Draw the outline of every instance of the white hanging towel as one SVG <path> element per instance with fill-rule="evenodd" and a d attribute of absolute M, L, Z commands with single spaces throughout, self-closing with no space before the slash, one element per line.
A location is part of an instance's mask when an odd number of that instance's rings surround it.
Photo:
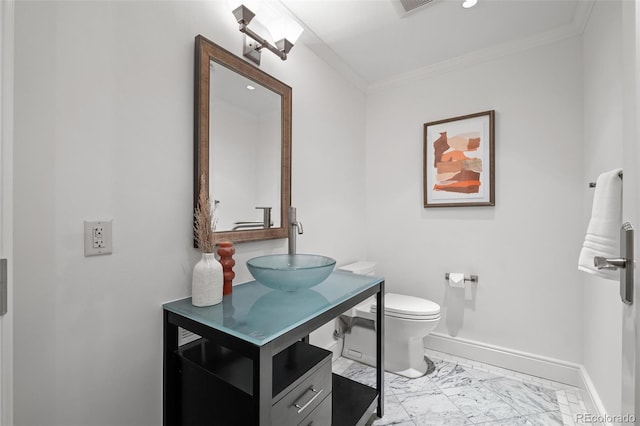
<path fill-rule="evenodd" d="M 601 174 L 597 179 L 593 201 L 592 213 L 581 252 L 580 252 L 578 269 L 582 271 L 615 281 L 619 281 L 619 271 L 605 270 L 599 270 L 594 267 L 594 256 L 602 256 L 608 258 L 616 258 L 620 256 L 619 238 L 621 222 L 622 202 L 622 180 L 619 175 L 623 169 L 615 169 Z"/>

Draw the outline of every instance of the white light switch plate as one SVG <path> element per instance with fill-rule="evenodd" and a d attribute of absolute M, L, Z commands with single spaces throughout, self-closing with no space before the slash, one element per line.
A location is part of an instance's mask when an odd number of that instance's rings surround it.
<path fill-rule="evenodd" d="M 91 221 L 84 221 L 84 251 L 85 257 L 110 254 L 113 252 L 112 243 L 112 219 L 105 219 L 107 220 Z"/>

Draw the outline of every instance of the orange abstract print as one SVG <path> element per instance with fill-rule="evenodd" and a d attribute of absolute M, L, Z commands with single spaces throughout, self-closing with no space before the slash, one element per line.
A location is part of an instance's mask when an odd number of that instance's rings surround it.
<path fill-rule="evenodd" d="M 480 175 L 482 171 L 482 160 L 474 157 L 468 157 L 466 153 L 478 150 L 481 140 L 479 132 L 475 132 L 460 134 L 450 137 L 447 136 L 447 132 L 440 132 L 440 137 L 433 143 L 434 153 L 434 166 L 437 171 L 436 179 L 437 181 L 433 188 L 436 191 L 442 191 L 469 194 L 478 193 L 481 185 L 480 179 Z"/>

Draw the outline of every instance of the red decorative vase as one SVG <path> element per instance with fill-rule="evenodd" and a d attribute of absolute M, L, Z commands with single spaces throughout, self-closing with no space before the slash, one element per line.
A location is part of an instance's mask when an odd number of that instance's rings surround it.
<path fill-rule="evenodd" d="M 217 252 L 220 258 L 220 262 L 222 266 L 224 279 L 223 286 L 223 295 L 230 294 L 232 291 L 232 281 L 235 276 L 235 274 L 232 269 L 235 264 L 235 261 L 232 256 L 236 252 L 232 242 L 228 241 L 223 241 L 217 244 L 219 248 Z"/>

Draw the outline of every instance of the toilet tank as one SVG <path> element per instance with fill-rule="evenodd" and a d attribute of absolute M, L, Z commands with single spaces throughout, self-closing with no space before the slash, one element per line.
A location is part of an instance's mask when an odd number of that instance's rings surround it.
<path fill-rule="evenodd" d="M 357 274 L 366 275 L 375 275 L 375 269 L 376 263 L 368 261 L 359 261 L 357 262 L 341 266 L 337 269 Z"/>
<path fill-rule="evenodd" d="M 339 270 L 356 274 L 367 275 L 375 276 L 375 269 L 376 263 L 369 261 L 358 261 L 353 263 L 341 266 L 337 268 Z M 358 316 L 357 311 L 360 305 L 367 304 L 367 302 L 370 306 L 376 296 L 372 296 L 372 297 L 364 301 L 359 305 L 350 309 L 342 314 L 350 317 L 354 317 Z"/>

